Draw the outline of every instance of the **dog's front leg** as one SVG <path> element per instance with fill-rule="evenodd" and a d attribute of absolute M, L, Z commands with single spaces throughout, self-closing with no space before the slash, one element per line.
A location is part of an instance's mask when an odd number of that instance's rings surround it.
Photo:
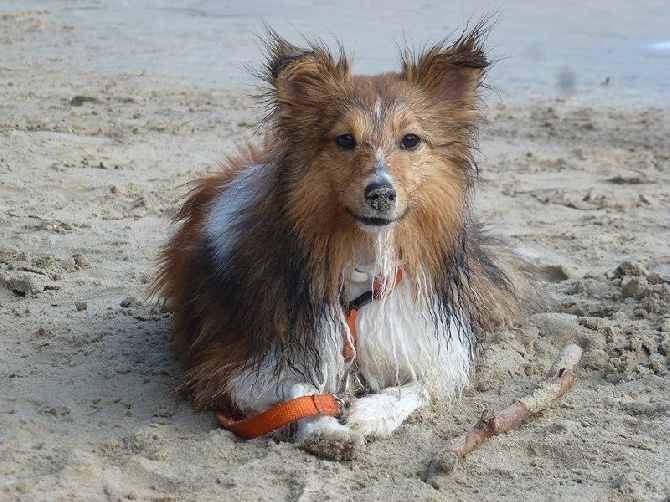
<path fill-rule="evenodd" d="M 300 447 L 316 455 L 333 460 L 351 460 L 356 454 L 358 449 L 366 443 L 362 432 L 354 431 L 349 427 L 340 423 L 337 418 L 330 416 L 318 416 L 304 419 L 297 422 L 298 427 L 295 438 Z M 296 384 L 291 387 L 290 394 L 291 398 L 296 398 L 307 395 L 318 393 L 316 387 L 306 384 Z"/>
<path fill-rule="evenodd" d="M 346 423 L 353 431 L 361 433 L 366 437 L 383 437 L 388 436 L 399 427 L 410 414 L 429 400 L 427 393 L 416 384 L 412 383 L 403 386 L 386 388 L 375 394 L 368 395 L 355 400 L 351 405 L 349 417 Z"/>

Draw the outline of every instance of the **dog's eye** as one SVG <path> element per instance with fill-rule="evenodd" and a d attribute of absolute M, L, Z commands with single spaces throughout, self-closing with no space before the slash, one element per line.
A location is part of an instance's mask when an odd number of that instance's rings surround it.
<path fill-rule="evenodd" d="M 401 141 L 401 145 L 403 149 L 414 149 L 419 145 L 421 141 L 419 137 L 413 134 L 408 134 L 403 137 Z"/>
<path fill-rule="evenodd" d="M 340 147 L 346 150 L 351 150 L 355 148 L 356 144 L 355 140 L 351 134 L 343 134 L 335 138 L 335 143 Z"/>

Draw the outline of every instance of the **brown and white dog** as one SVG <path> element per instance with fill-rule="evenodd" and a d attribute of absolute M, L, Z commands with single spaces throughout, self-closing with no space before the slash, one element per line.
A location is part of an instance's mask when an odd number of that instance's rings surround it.
<path fill-rule="evenodd" d="M 263 146 L 243 146 L 236 157 L 228 160 L 220 174 L 200 181 L 176 216 L 182 225 L 164 249 L 158 287 L 172 308 L 177 349 L 185 365 L 182 388 L 198 408 L 208 408 L 245 418 L 305 396 L 337 396 L 337 413 L 317 412 L 294 416 L 293 437 L 306 449 L 333 458 L 350 458 L 366 438 L 390 435 L 416 408 L 434 398 L 449 399 L 458 394 L 468 381 L 478 337 L 506 316 L 516 317 L 527 284 L 496 242 L 485 236 L 472 217 L 470 205 L 476 173 L 473 155 L 483 76 L 489 64 L 482 47 L 482 25 L 450 44 L 440 43 L 416 55 L 405 53 L 400 72 L 371 76 L 353 75 L 342 49 L 335 58 L 321 43 L 297 48 L 269 29 L 266 41 L 269 55 L 265 71 L 271 104 Z"/>

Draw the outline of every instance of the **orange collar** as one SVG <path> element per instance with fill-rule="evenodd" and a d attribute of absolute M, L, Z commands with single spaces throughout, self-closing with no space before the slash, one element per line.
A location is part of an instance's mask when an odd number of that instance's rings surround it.
<path fill-rule="evenodd" d="M 276 405 L 261 413 L 245 419 L 238 419 L 232 414 L 224 409 L 216 411 L 216 419 L 222 427 L 232 432 L 242 439 L 252 439 L 267 434 L 292 423 L 305 418 L 322 415 L 339 416 L 342 410 L 339 399 L 333 394 L 313 394 L 292 399 Z M 349 330 L 349 336 L 345 333 L 343 354 L 346 362 L 352 362 L 356 355 L 356 322 L 358 310 L 372 301 L 380 300 L 388 296 L 400 282 L 403 275 L 402 267 L 397 267 L 393 284 L 387 287 L 387 278 L 375 277 L 372 291 L 365 292 L 347 304 L 343 308 Z"/>

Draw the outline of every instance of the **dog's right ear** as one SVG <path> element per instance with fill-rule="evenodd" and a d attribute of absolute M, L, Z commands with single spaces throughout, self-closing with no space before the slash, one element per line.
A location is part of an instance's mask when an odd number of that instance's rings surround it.
<path fill-rule="evenodd" d="M 350 76 L 350 67 L 342 48 L 340 48 L 339 60 L 335 60 L 326 47 L 321 44 L 312 43 L 307 49 L 300 48 L 290 43 L 278 35 L 274 30 L 267 28 L 267 35 L 264 41 L 268 56 L 266 65 L 265 80 L 271 84 L 274 104 L 281 108 L 285 106 L 291 107 L 320 106 L 326 101 L 332 99 L 334 94 Z"/>

